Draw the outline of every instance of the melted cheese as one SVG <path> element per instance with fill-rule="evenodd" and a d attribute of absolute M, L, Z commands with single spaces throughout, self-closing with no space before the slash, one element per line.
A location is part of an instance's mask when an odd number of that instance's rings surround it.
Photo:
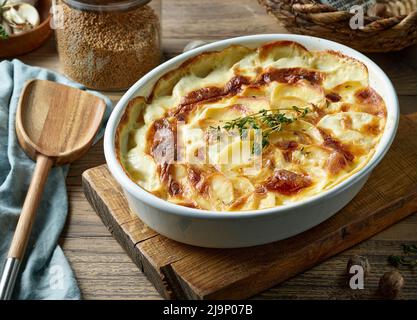
<path fill-rule="evenodd" d="M 117 131 L 116 151 L 123 167 L 131 179 L 146 190 L 168 201 L 181 205 L 203 209 L 228 211 L 262 209 L 296 202 L 328 190 L 362 168 L 372 156 L 385 128 L 386 110 L 382 98 L 369 87 L 367 67 L 358 61 L 333 51 L 309 51 L 297 43 L 285 41 L 268 44 L 256 49 L 234 46 L 219 52 L 206 53 L 187 61 L 177 69 L 160 78 L 147 99 L 137 97 L 129 105 Z M 265 128 L 238 131 L 225 129 L 226 122 L 267 110 L 284 113 L 289 118 L 300 116 L 292 107 L 308 108 L 308 114 L 282 126 L 281 130 L 271 133 L 268 146 L 262 147 L 262 132 Z"/>

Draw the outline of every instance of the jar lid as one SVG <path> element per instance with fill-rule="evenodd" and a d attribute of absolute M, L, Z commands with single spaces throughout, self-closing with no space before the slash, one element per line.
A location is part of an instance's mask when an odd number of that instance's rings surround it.
<path fill-rule="evenodd" d="M 128 10 L 139 7 L 145 5 L 152 0 L 124 0 L 120 1 L 116 0 L 62 0 L 67 4 L 75 9 L 91 11 L 121 11 Z"/>

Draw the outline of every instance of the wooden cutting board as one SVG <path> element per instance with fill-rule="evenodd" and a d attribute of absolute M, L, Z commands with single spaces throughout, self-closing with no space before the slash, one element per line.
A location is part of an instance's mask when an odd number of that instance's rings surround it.
<path fill-rule="evenodd" d="M 323 223 L 295 237 L 269 244 L 250 248 L 236 249 L 212 249 L 200 248 L 182 244 L 166 238 L 149 229 L 130 209 L 120 187 L 113 178 L 105 165 L 90 169 L 83 173 L 83 187 L 87 198 L 103 222 L 136 264 L 147 276 L 164 298 L 195 299 L 228 299 L 247 298 L 279 283 L 372 236 L 411 214 L 417 210 L 417 113 L 401 117 L 399 130 L 390 151 L 374 171 L 369 180 L 354 200 L 338 213 Z"/>

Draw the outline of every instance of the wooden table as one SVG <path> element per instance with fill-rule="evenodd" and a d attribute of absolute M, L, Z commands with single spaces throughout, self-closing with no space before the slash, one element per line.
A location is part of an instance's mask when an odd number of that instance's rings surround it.
<path fill-rule="evenodd" d="M 81 175 L 84 170 L 105 163 L 101 142 L 89 151 L 87 155 L 72 165 L 67 181 L 70 209 L 67 223 L 60 242 L 75 272 L 84 298 L 89 299 L 161 299 L 151 284 L 130 260 L 104 226 L 85 198 L 81 186 Z M 391 268 L 386 261 L 387 256 L 394 254 L 401 254 L 401 243 L 417 243 L 417 214 L 414 215 L 363 243 L 290 280 L 255 297 L 266 299 L 307 299 L 311 298 L 324 299 L 374 298 L 379 277 Z M 166 57 L 171 57 L 181 52 L 184 46 L 192 40 L 206 40 L 210 41 L 242 35 L 264 33 L 282 33 L 286 32 L 259 7 L 256 0 L 235 0 L 231 1 L 217 0 L 208 1 L 192 0 L 163 0 L 163 46 Z M 417 112 L 417 45 L 399 53 L 381 54 L 373 54 L 369 56 L 380 65 L 393 81 L 399 95 L 402 113 Z M 367 256 L 372 266 L 372 273 L 365 283 L 365 290 L 355 291 L 346 288 L 344 274 L 347 260 L 351 254 L 361 254 Z M 53 39 L 40 49 L 21 58 L 26 64 L 61 70 Z M 402 271 L 406 284 L 402 294 L 402 298 L 417 298 L 417 281 L 413 270 Z M 113 94 L 109 96 L 116 102 L 122 93 Z"/>

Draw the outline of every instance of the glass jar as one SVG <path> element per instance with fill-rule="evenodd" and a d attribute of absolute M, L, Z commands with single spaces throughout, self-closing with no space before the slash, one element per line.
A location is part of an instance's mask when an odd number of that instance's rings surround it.
<path fill-rule="evenodd" d="M 160 20 L 161 0 L 71 0 L 59 0 L 57 7 L 54 11 L 61 15 L 60 22 L 56 27 L 56 39 L 61 65 L 65 74 L 74 80 L 92 89 L 113 91 L 127 89 L 141 77 L 160 63 L 161 58 L 160 39 Z"/>

